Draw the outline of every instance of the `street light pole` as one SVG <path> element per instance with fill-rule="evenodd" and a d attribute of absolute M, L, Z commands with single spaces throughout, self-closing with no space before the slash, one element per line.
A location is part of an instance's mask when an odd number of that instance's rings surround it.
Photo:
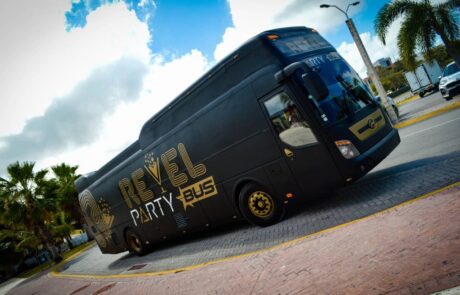
<path fill-rule="evenodd" d="M 355 43 L 367 69 L 367 71 L 371 79 L 375 86 L 383 104 L 389 115 L 392 122 L 397 124 L 398 119 L 396 114 L 388 100 L 386 93 L 374 68 L 367 52 L 365 48 L 354 24 L 352 20 L 347 13 L 350 6 L 354 6 L 359 5 L 360 1 L 348 4 L 347 9 L 345 11 L 335 5 L 321 4 L 319 8 L 326 8 L 333 7 L 337 9 L 343 13 L 346 17 L 346 23 L 353 38 Z"/>

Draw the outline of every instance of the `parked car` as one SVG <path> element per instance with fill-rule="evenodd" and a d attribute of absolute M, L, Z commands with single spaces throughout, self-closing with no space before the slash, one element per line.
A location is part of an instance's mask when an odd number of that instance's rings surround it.
<path fill-rule="evenodd" d="M 395 113 L 398 118 L 399 118 L 400 114 L 399 116 L 399 109 L 395 102 L 394 101 L 390 96 L 387 96 L 387 98 Z M 381 96 L 375 96 L 375 97 L 379 103 L 383 106 L 383 103 L 380 97 Z"/>
<path fill-rule="evenodd" d="M 439 87 L 440 91 L 442 95 L 446 100 L 450 100 L 456 94 L 460 93 L 460 70 L 456 63 L 452 62 L 447 65 L 443 71 L 440 82 Z"/>

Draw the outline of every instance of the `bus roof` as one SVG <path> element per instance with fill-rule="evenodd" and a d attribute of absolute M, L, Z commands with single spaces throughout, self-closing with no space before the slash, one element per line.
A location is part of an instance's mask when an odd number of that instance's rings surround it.
<path fill-rule="evenodd" d="M 229 54 L 213 67 L 204 74 L 199 79 L 186 89 L 167 105 L 162 109 L 154 115 L 147 121 L 142 129 L 149 123 L 154 122 L 158 119 L 165 113 L 169 111 L 176 104 L 185 99 L 198 88 L 202 87 L 202 85 L 217 73 L 223 70 L 228 66 L 231 65 L 233 60 L 242 55 L 247 51 L 251 50 L 254 43 L 260 42 L 262 38 L 268 35 L 274 34 L 278 34 L 280 35 L 284 33 L 296 31 L 312 31 L 312 29 L 305 27 L 298 26 L 296 27 L 288 27 L 269 30 L 262 32 L 255 36 L 251 38 L 241 45 L 235 50 Z M 142 130 L 141 133 L 142 136 Z"/>
<path fill-rule="evenodd" d="M 310 32 L 315 31 L 310 28 L 300 27 L 290 27 L 268 30 L 260 33 L 247 41 L 223 59 L 208 71 L 167 105 L 148 120 L 144 124 L 139 135 L 139 139 L 126 148 L 115 157 L 95 172 L 81 177 L 78 182 L 79 191 L 83 190 L 96 180 L 102 177 L 107 173 L 121 164 L 142 148 L 146 147 L 146 142 L 154 141 L 158 137 L 164 134 L 154 134 L 151 128 L 155 128 L 156 122 L 166 114 L 173 110 L 180 104 L 186 101 L 206 86 L 208 91 L 211 86 L 207 85 L 211 80 L 230 67 L 235 64 L 235 61 L 247 55 L 254 54 L 255 48 L 260 47 L 268 40 L 266 36 L 271 35 L 281 35 L 297 31 L 301 31 Z M 215 99 L 243 79 L 239 78 L 234 80 L 234 85 L 228 85 L 216 90 L 211 96 L 210 100 Z M 265 63 L 273 62 L 274 53 L 270 53 L 272 60 L 267 59 Z M 248 75 L 256 70 L 245 69 Z M 263 59 L 259 48 L 256 55 Z M 261 67 L 263 63 L 259 63 L 252 68 Z M 165 130 L 169 130 L 171 126 L 166 126 Z M 145 138 L 149 136 L 150 140 Z"/>
<path fill-rule="evenodd" d="M 299 31 L 312 32 L 312 29 L 304 27 L 289 27 L 265 31 L 251 38 L 208 71 L 200 78 L 179 95 L 161 110 L 151 117 L 143 126 L 139 136 L 139 140 L 141 148 L 145 148 L 148 144 L 145 142 L 151 142 L 174 127 L 170 126 L 161 132 L 151 132 L 154 127 L 156 122 L 166 114 L 178 108 L 179 105 L 199 95 L 198 92 L 206 88 L 206 93 L 201 93 L 200 95 L 205 95 L 210 97 L 207 103 L 218 97 L 243 80 L 245 76 L 248 76 L 259 69 L 269 64 L 277 63 L 281 63 L 280 56 L 276 56 L 268 46 L 263 46 L 269 40 L 266 36 L 274 34 L 282 36 L 284 34 Z M 244 60 L 244 66 L 240 68 L 240 72 L 231 74 L 229 74 L 231 68 L 236 69 L 241 63 L 236 63 L 237 60 Z M 216 82 L 220 78 L 227 80 L 219 86 Z M 187 112 L 189 116 L 198 110 L 189 109 Z M 252 55 L 253 59 L 245 59 L 244 57 Z M 220 76 L 225 72 L 226 76 Z M 215 83 L 211 83 L 213 79 Z"/>

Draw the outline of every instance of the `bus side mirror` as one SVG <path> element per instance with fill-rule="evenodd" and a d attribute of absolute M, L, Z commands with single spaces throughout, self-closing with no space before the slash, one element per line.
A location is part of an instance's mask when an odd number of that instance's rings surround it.
<path fill-rule="evenodd" d="M 326 98 L 329 94 L 328 88 L 320 76 L 316 72 L 310 71 L 306 73 L 305 72 L 302 76 L 302 80 L 304 81 L 305 86 L 311 95 L 318 101 L 320 101 Z"/>

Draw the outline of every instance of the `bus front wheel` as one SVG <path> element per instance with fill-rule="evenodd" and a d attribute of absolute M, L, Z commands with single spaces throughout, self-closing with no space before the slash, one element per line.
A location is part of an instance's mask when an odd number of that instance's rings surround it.
<path fill-rule="evenodd" d="M 147 253 L 147 248 L 140 235 L 133 230 L 131 229 L 127 229 L 125 234 L 125 238 L 129 252 L 134 252 L 136 255 L 141 256 Z"/>
<path fill-rule="evenodd" d="M 250 183 L 245 185 L 239 193 L 238 206 L 244 218 L 252 224 L 260 226 L 267 226 L 275 223 L 281 220 L 284 214 L 284 207 L 281 202 L 262 186 L 255 183 Z"/>

